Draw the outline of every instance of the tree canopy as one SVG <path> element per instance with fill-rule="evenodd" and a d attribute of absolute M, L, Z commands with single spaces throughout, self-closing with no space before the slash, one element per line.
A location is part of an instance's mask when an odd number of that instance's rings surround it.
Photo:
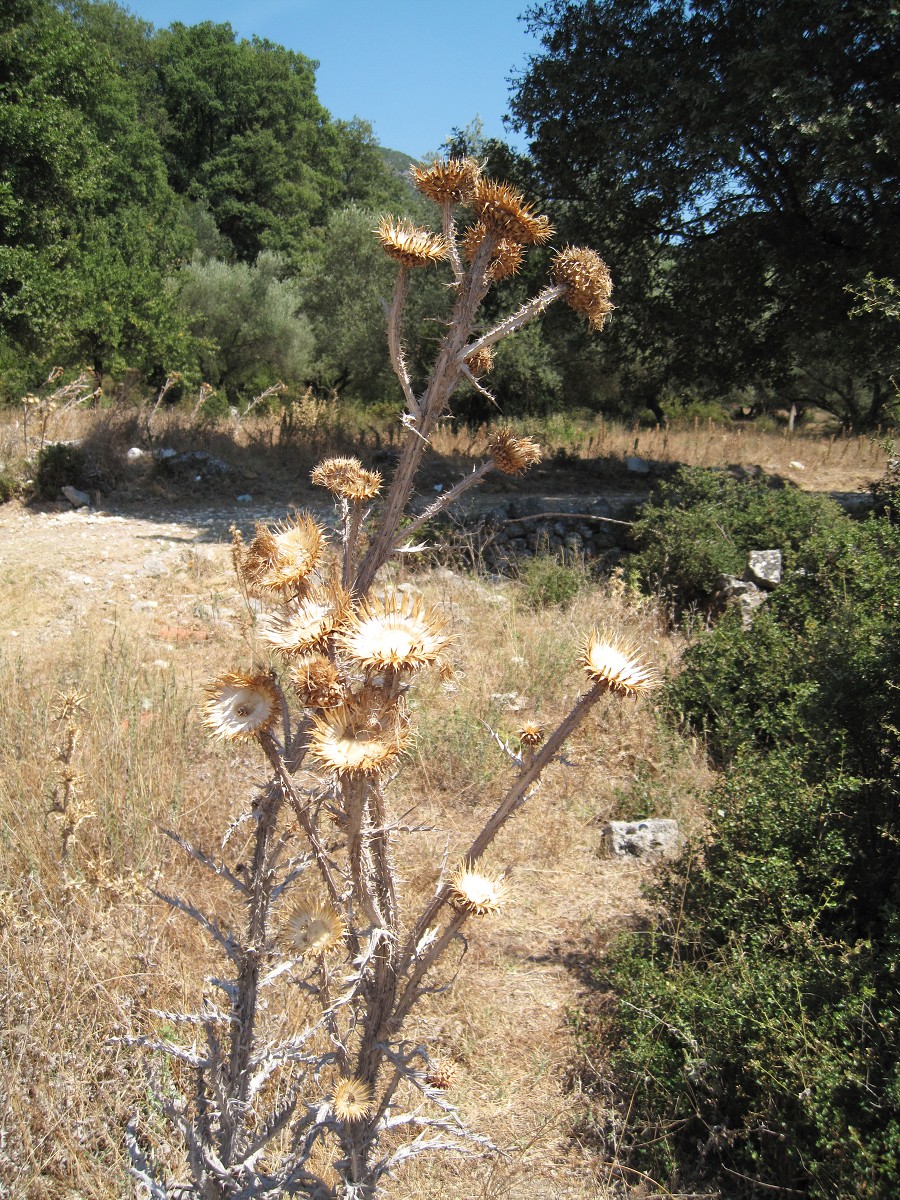
<path fill-rule="evenodd" d="M 161 31 L 108 0 L 9 0 L 0 14 L 0 385 L 9 394 L 35 385 L 49 363 L 91 364 L 98 374 L 135 367 L 148 376 L 172 371 L 210 371 L 237 389 L 255 377 L 249 363 L 238 366 L 226 316 L 234 308 L 229 279 L 255 309 L 245 313 L 248 329 L 269 331 L 279 322 L 292 331 L 286 351 L 258 366 L 265 373 L 276 361 L 307 376 L 312 356 L 308 321 L 297 313 L 301 294 L 286 283 L 316 257 L 331 214 L 350 202 L 401 207 L 409 189 L 386 164 L 365 121 L 334 122 L 315 96 L 316 62 L 264 39 L 238 39 L 229 24 L 174 25 Z M 213 328 L 230 344 L 212 344 Z M 277 291 L 274 312 L 264 311 Z"/>
<path fill-rule="evenodd" d="M 95 44 L 50 0 L 16 0 L 0 21 L 0 329 L 25 348 L 48 347 L 90 360 L 99 369 L 126 356 L 162 353 L 176 337 L 161 291 L 164 274 L 186 248 L 178 227 L 178 208 L 153 131 L 140 121 L 136 99 L 103 46 Z"/>
<path fill-rule="evenodd" d="M 860 285 L 868 272 L 895 277 L 900 271 L 900 10 L 864 0 L 764 2 L 744 0 L 557 0 L 530 9 L 529 19 L 544 45 L 519 82 L 512 109 L 553 200 L 563 234 L 606 250 L 617 281 L 620 314 L 611 331 L 612 345 L 635 389 L 777 387 L 792 399 L 814 401 L 856 424 L 879 420 L 895 396 L 888 379 L 897 362 L 896 340 L 876 321 L 849 318 L 852 301 L 844 288 Z"/>

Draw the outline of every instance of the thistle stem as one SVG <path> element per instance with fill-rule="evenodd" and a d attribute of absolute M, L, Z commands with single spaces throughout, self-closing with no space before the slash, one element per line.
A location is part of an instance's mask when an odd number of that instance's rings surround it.
<path fill-rule="evenodd" d="M 536 754 L 530 764 L 525 765 L 491 817 L 463 856 L 464 861 L 475 862 L 494 839 L 501 828 L 526 799 L 528 790 L 537 780 L 546 766 L 556 755 L 565 741 L 578 726 L 598 699 L 607 689 L 604 681 L 595 684 L 582 696 Z M 399 970 L 404 973 L 413 957 L 415 948 L 427 929 L 432 925 L 449 898 L 450 888 L 448 883 L 440 890 L 420 917 L 400 959 Z M 437 957 L 432 946 L 424 956 L 426 971 Z M 409 984 L 397 1008 L 404 1004 Z M 416 974 L 419 978 L 425 973 L 417 968 Z"/>

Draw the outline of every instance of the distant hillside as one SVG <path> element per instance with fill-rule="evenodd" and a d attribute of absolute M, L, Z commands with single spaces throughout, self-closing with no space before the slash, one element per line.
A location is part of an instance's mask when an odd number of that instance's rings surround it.
<path fill-rule="evenodd" d="M 384 162 L 391 171 L 399 176 L 405 176 L 410 166 L 418 162 L 419 160 L 403 152 L 383 147 L 379 147 L 380 153 Z"/>

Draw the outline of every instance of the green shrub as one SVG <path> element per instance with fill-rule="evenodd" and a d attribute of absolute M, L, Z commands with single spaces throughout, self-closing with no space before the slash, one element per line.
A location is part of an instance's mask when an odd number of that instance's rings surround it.
<path fill-rule="evenodd" d="M 540 554 L 524 560 L 518 571 L 523 590 L 522 595 L 526 606 L 534 610 L 556 607 L 567 607 L 585 584 L 586 574 L 584 566 L 579 562 L 565 561 L 551 555 Z"/>
<path fill-rule="evenodd" d="M 85 468 L 85 455 L 79 447 L 62 442 L 44 444 L 38 454 L 34 477 L 34 495 L 40 499 L 57 499 L 64 486 L 81 487 Z"/>
<path fill-rule="evenodd" d="M 768 479 L 741 481 L 723 472 L 685 466 L 671 480 L 662 482 L 640 513 L 631 530 L 636 550 L 629 563 L 630 576 L 638 583 L 665 595 L 679 613 L 708 601 L 716 590 L 718 578 L 724 574 L 743 574 L 750 550 L 779 549 L 786 554 L 801 547 L 818 528 L 850 521 L 832 500 L 802 492 L 792 486 L 775 487 Z"/>
<path fill-rule="evenodd" d="M 811 1197 L 891 1197 L 900 1193 L 900 1070 L 896 1053 L 900 1032 L 900 651 L 896 634 L 900 602 L 900 532 L 885 519 L 832 521 L 794 550 L 786 578 L 746 633 L 730 616 L 698 640 L 685 656 L 683 674 L 668 688 L 668 708 L 703 735 L 726 773 L 709 800 L 714 826 L 707 844 L 692 847 L 656 888 L 649 927 L 622 940 L 606 964 L 605 981 L 616 993 L 601 1018 L 581 1023 L 582 1048 L 592 1060 L 602 1042 L 621 1103 L 615 1137 L 616 1150 L 672 1188 L 717 1186 L 729 1197 L 755 1197 L 777 1187 Z"/>
<path fill-rule="evenodd" d="M 803 762 L 784 754 L 743 756 L 713 798 L 718 817 L 712 842 L 679 863 L 652 898 L 658 908 L 674 916 L 661 918 L 649 931 L 620 940 L 606 969 L 616 992 L 615 1007 L 598 1022 L 582 1027 L 583 1050 L 592 1058 L 603 1042 L 622 1102 L 615 1147 L 639 1168 L 674 1189 L 719 1185 L 727 1196 L 757 1196 L 756 1186 L 792 1189 L 809 1197 L 890 1197 L 900 1188 L 900 1077 L 894 1047 L 900 1034 L 900 1010 L 892 968 L 900 948 L 897 926 L 863 936 L 850 919 L 854 905 L 852 830 L 842 827 L 842 813 L 865 800 L 856 781 L 812 785 L 804 779 Z"/>

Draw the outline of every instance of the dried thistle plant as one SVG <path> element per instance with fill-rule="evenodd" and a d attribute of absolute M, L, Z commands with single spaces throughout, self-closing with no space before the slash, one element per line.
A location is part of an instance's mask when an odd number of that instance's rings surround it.
<path fill-rule="evenodd" d="M 583 650 L 586 689 L 552 733 L 531 721 L 520 730 L 521 756 L 507 746 L 513 776 L 490 817 L 455 864 L 435 864 L 433 896 L 413 912 L 394 866 L 394 845 L 408 830 L 388 798 L 413 733 L 407 693 L 425 671 L 448 672 L 454 643 L 441 613 L 377 587 L 379 570 L 430 520 L 493 469 L 517 475 L 541 459 L 537 443 L 504 429 L 493 437 L 485 461 L 416 517 L 407 512 L 417 469 L 458 385 L 490 369 L 490 348 L 562 298 L 598 328 L 610 309 L 609 271 L 593 251 L 568 248 L 555 256 L 552 283 L 498 326 L 480 331 L 478 311 L 488 291 L 520 261 L 526 247 L 548 241 L 551 225 L 506 184 L 485 179 L 471 160 L 451 160 L 414 171 L 414 182 L 441 210 L 441 236 L 385 217 L 375 233 L 398 269 L 387 325 L 388 346 L 405 400 L 405 433 L 398 465 L 383 501 L 381 477 L 352 458 L 326 459 L 313 470 L 312 481 L 332 493 L 338 509 L 341 540 L 332 547 L 323 528 L 303 514 L 277 526 L 259 525 L 249 543 L 236 534 L 232 556 L 244 595 L 272 606 L 257 628 L 281 666 L 222 675 L 208 687 L 204 718 L 212 737 L 256 742 L 272 773 L 253 801 L 251 842 L 240 870 L 219 857 L 174 839 L 232 893 L 243 913 L 242 927 L 229 930 L 182 898 L 162 897 L 202 926 L 230 963 L 227 977 L 211 979 L 199 1012 L 159 1014 L 186 1031 L 181 1043 L 148 1034 L 137 1040 L 180 1065 L 179 1072 L 157 1075 L 158 1101 L 185 1142 L 189 1194 L 215 1199 L 290 1195 L 346 1200 L 377 1196 L 381 1181 L 410 1157 L 435 1151 L 486 1152 L 488 1140 L 467 1128 L 444 1093 L 452 1083 L 454 1065 L 433 1046 L 414 1044 L 404 1035 L 405 1020 L 422 998 L 440 991 L 457 965 L 464 926 L 491 918 L 514 900 L 503 873 L 485 865 L 484 857 L 502 827 L 525 804 L 544 770 L 601 695 L 638 699 L 657 685 L 657 674 L 634 649 L 593 631 Z M 452 312 L 426 388 L 417 396 L 407 371 L 399 329 L 411 271 L 447 263 L 452 274 Z M 169 1194 L 151 1170 L 134 1125 L 128 1133 L 134 1173 L 157 1198 Z M 458 207 L 469 206 L 470 221 L 460 236 Z"/>
<path fill-rule="evenodd" d="M 29 393 L 20 399 L 23 411 L 23 441 L 25 454 L 30 453 L 28 428 L 30 415 L 35 415 L 39 423 L 39 434 L 38 451 L 44 450 L 51 422 L 75 408 L 98 398 L 101 390 L 96 387 L 94 373 L 87 369 L 81 371 L 76 379 L 67 384 L 59 383 L 65 371 L 60 367 L 54 367 L 50 372 L 39 395 Z"/>
<path fill-rule="evenodd" d="M 62 861 L 68 857 L 73 839 L 82 824 L 96 815 L 92 807 L 86 802 L 81 789 L 81 778 L 77 768 L 76 752 L 81 733 L 80 723 L 85 697 L 77 692 L 67 692 L 59 696 L 56 718 L 62 727 L 61 737 L 56 756 L 59 777 L 48 813 L 59 822 L 61 833 L 61 845 L 60 854 Z"/>

